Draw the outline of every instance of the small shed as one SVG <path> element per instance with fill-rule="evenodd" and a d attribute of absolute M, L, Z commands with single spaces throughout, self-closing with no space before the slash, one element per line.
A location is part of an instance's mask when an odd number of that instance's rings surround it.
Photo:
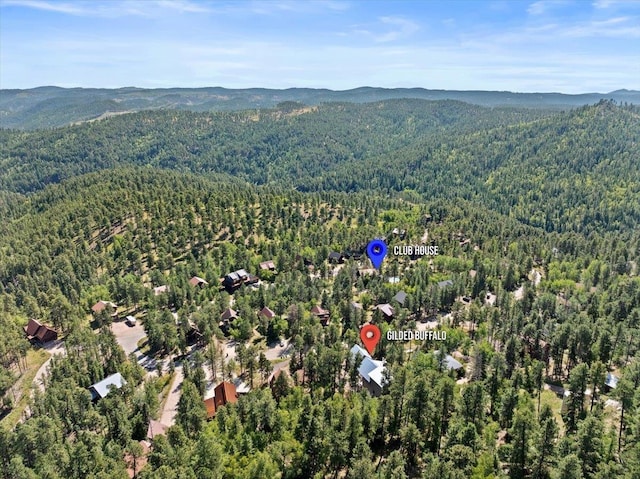
<path fill-rule="evenodd" d="M 208 285 L 209 284 L 206 280 L 202 278 L 197 276 L 193 276 L 189 281 L 189 284 L 194 287 L 197 287 L 202 288 Z"/>
<path fill-rule="evenodd" d="M 275 272 L 276 269 L 275 264 L 273 260 L 266 260 L 268 261 L 261 262 L 259 265 L 261 270 Z"/>
<path fill-rule="evenodd" d="M 395 313 L 394 309 L 390 304 L 387 303 L 383 304 L 379 304 L 374 308 L 381 311 L 384 316 L 386 320 L 392 319 Z"/>

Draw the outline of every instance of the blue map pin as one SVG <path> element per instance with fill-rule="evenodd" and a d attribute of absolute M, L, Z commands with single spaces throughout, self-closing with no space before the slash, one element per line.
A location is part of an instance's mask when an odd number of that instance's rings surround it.
<path fill-rule="evenodd" d="M 374 239 L 368 243 L 366 250 L 367 250 L 367 254 L 376 269 L 380 269 L 381 264 L 387 253 L 387 246 L 383 240 L 378 239 Z"/>

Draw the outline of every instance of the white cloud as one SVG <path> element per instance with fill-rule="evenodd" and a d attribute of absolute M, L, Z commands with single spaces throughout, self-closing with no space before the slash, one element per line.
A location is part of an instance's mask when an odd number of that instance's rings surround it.
<path fill-rule="evenodd" d="M 535 2 L 530 4 L 527 9 L 527 13 L 533 16 L 537 16 L 548 13 L 552 10 L 556 8 L 565 6 L 571 3 L 567 0 L 539 0 Z"/>
<path fill-rule="evenodd" d="M 545 1 L 538 1 L 529 5 L 527 12 L 531 15 L 539 15 L 545 12 L 547 6 Z"/>
<path fill-rule="evenodd" d="M 17 6 L 27 8 L 49 11 L 74 15 L 82 15 L 85 10 L 78 4 L 52 2 L 41 0 L 5 0 L 2 6 Z"/>
<path fill-rule="evenodd" d="M 201 13 L 210 12 L 210 9 L 200 4 L 187 0 L 127 0 L 93 1 L 59 2 L 48 0 L 4 0 L 1 6 L 15 6 L 76 16 L 89 17 L 114 18 L 129 16 L 154 17 L 167 13 Z"/>
<path fill-rule="evenodd" d="M 639 4 L 637 0 L 597 0 L 592 3 L 593 7 L 597 9 L 609 9 L 613 8 L 629 6 L 633 7 L 637 7 Z"/>
<path fill-rule="evenodd" d="M 418 24 L 405 18 L 393 16 L 380 17 L 381 24 L 392 26 L 393 29 L 377 36 L 376 37 L 376 41 L 381 42 L 387 42 L 396 40 L 400 38 L 406 38 L 419 30 Z"/>
<path fill-rule="evenodd" d="M 364 25 L 352 25 L 350 33 L 342 32 L 338 32 L 337 35 L 342 36 L 357 35 L 367 37 L 377 43 L 387 43 L 402 39 L 408 38 L 419 30 L 420 26 L 414 21 L 398 16 L 384 16 L 378 18 L 378 22 Z"/>

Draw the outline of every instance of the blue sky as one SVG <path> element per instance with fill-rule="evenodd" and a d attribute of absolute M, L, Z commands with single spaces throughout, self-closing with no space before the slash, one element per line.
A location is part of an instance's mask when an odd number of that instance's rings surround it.
<path fill-rule="evenodd" d="M 540 1 L 391 1 L 248 1 L 142 0 L 138 1 L 0 0 L 0 88 L 27 88 L 45 85 L 72 87 L 183 87 L 222 86 L 232 88 L 264 87 L 271 88 L 308 87 L 343 89 L 365 86 L 474 90 L 553 91 L 568 93 L 606 92 L 621 88 L 640 89 L 640 2 L 607 0 L 583 1 L 544 0 Z"/>

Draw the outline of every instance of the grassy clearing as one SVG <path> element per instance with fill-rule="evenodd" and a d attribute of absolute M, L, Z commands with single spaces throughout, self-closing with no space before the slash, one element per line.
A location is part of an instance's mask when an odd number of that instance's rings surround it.
<path fill-rule="evenodd" d="M 26 359 L 27 367 L 26 371 L 22 374 L 14 387 L 18 389 L 16 395 L 19 396 L 19 400 L 14 406 L 11 412 L 0 421 L 2 425 L 12 429 L 17 425 L 27 405 L 30 395 L 30 390 L 37 372 L 42 365 L 50 358 L 50 354 L 41 349 L 34 349 L 28 351 Z"/>
<path fill-rule="evenodd" d="M 558 397 L 555 393 L 549 390 L 543 390 L 541 396 L 541 407 L 546 404 L 550 406 L 551 410 L 553 411 L 553 415 L 559 427 L 560 433 L 564 435 L 564 422 L 561 415 L 562 399 Z M 538 398 L 534 399 L 534 403 L 537 403 L 537 399 Z"/>

